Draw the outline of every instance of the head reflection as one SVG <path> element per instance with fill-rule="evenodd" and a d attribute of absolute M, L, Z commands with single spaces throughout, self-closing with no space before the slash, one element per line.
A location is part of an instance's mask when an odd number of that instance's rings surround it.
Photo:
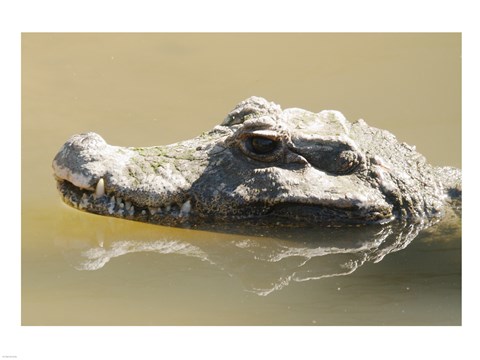
<path fill-rule="evenodd" d="M 63 248 L 63 252 L 69 264 L 79 271 L 96 271 L 104 268 L 112 261 L 125 255 L 134 253 L 158 256 L 183 256 L 197 259 L 240 280 L 246 291 L 265 296 L 282 289 L 293 283 L 318 280 L 324 278 L 349 275 L 367 262 L 379 263 L 387 254 L 404 249 L 417 236 L 420 231 L 432 224 L 418 223 L 392 223 L 387 225 L 331 228 L 326 227 L 292 228 L 252 228 L 252 233 L 243 233 L 230 229 L 214 229 L 216 232 L 174 229 L 136 223 L 126 222 L 115 219 L 95 218 L 96 223 L 92 226 L 90 217 L 78 216 L 72 211 L 68 215 L 75 216 L 77 225 L 75 229 L 59 226 L 59 235 L 56 240 L 57 245 Z M 158 276 L 162 276 L 160 270 Z"/>

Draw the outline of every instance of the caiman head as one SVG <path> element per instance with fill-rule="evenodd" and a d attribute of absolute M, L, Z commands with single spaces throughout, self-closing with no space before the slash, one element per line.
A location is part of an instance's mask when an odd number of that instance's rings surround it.
<path fill-rule="evenodd" d="M 103 138 L 94 133 L 75 135 L 65 143 L 52 163 L 58 188 L 65 202 L 79 209 L 98 214 L 165 225 L 177 225 L 243 221 L 285 223 L 363 224 L 388 222 L 396 218 L 411 218 L 440 216 L 449 190 L 438 179 L 438 170 L 430 166 L 414 148 L 399 142 L 388 132 L 370 127 L 362 120 L 350 124 L 338 111 L 325 111 L 314 113 L 299 109 L 282 109 L 277 105 L 258 97 L 252 97 L 237 105 L 228 115 L 221 125 L 193 139 L 166 146 L 144 147 L 120 147 L 108 145 Z M 451 177 L 460 177 L 459 170 L 449 169 Z"/>

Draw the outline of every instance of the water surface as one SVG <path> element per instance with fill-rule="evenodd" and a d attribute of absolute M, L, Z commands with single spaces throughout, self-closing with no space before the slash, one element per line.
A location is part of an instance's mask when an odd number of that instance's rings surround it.
<path fill-rule="evenodd" d="M 22 43 L 22 325 L 457 325 L 461 323 L 461 234 L 459 221 L 422 230 L 422 226 L 278 231 L 274 229 L 246 234 L 233 234 L 162 227 L 85 214 L 62 204 L 56 190 L 51 168 L 52 158 L 66 139 L 74 133 L 96 131 L 112 144 L 126 146 L 160 145 L 191 138 L 221 122 L 234 105 L 248 96 L 259 95 L 286 107 L 300 107 L 314 111 L 333 109 L 342 111 L 350 121 L 363 118 L 371 125 L 390 130 L 401 140 L 416 146 L 432 164 L 460 166 L 460 34 L 23 34 Z"/>

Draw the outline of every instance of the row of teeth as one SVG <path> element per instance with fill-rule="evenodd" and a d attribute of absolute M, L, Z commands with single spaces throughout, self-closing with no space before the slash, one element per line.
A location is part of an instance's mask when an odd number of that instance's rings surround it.
<path fill-rule="evenodd" d="M 175 214 L 179 216 L 187 216 L 191 210 L 191 203 L 189 199 L 179 206 L 176 204 L 168 204 L 162 207 L 148 207 L 147 209 L 137 210 L 141 215 L 147 215 L 147 211 L 150 215 L 163 214 Z M 110 215 L 116 214 L 121 215 L 128 215 L 133 216 L 135 213 L 135 206 L 128 200 L 125 201 L 120 197 L 111 196 L 107 206 L 107 210 Z M 106 196 L 104 179 L 102 177 L 98 182 L 92 198 L 92 194 L 83 193 L 81 200 L 76 205 L 74 201 L 70 201 L 80 209 L 86 209 L 92 200 L 102 198 L 100 197 Z"/>
<path fill-rule="evenodd" d="M 190 200 L 188 200 L 180 206 L 175 204 L 171 205 L 170 204 L 163 207 L 149 207 L 140 211 L 141 215 L 146 215 L 148 211 L 149 215 L 164 214 L 172 214 L 176 213 L 180 216 L 187 216 L 191 209 L 191 205 Z M 126 213 L 130 215 L 135 215 L 135 206 L 128 200 L 124 201 L 122 198 L 113 196 L 110 199 L 107 209 L 109 214 L 113 214 L 116 212 L 121 214 Z"/>

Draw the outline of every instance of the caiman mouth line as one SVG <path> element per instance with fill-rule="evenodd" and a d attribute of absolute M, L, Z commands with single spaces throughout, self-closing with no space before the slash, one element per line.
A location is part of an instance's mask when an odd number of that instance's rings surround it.
<path fill-rule="evenodd" d="M 180 224 L 188 222 L 189 218 L 194 215 L 192 211 L 192 205 L 193 199 L 189 199 L 181 204 L 172 203 L 156 207 L 150 207 L 139 204 L 128 198 L 123 198 L 111 191 L 106 193 L 104 178 L 99 180 L 94 190 L 83 189 L 66 180 L 57 177 L 57 187 L 61 194 L 64 202 L 77 209 L 102 215 L 152 223 L 161 223 Z M 251 220 L 255 222 L 264 222 L 279 225 L 323 224 L 327 226 L 334 226 L 338 224 L 346 225 L 375 224 L 384 224 L 393 220 L 392 214 L 386 210 L 382 212 L 371 212 L 368 217 L 364 216 L 353 216 L 358 210 L 358 206 L 339 208 L 318 204 L 305 204 L 290 202 L 284 202 L 268 206 L 260 203 L 255 203 L 248 205 L 250 215 L 230 215 L 230 222 L 237 220 Z M 202 218 L 207 224 L 209 220 L 215 221 L 215 215 L 206 215 Z"/>

